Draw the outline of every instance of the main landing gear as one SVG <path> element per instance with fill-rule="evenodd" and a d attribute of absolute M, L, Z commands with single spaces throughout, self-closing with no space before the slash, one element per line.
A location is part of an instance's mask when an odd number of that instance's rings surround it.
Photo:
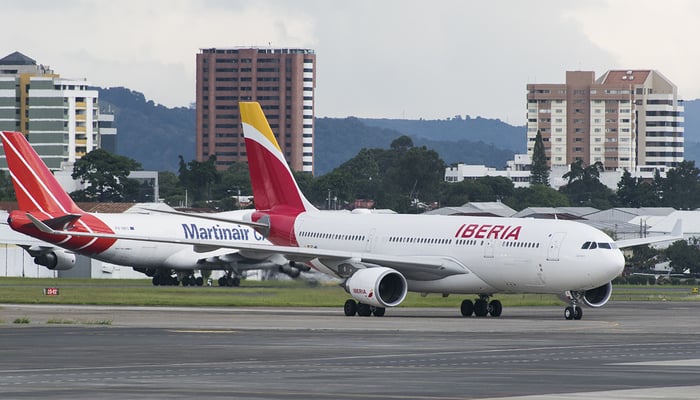
<path fill-rule="evenodd" d="M 240 282 L 241 280 L 239 275 L 238 274 L 234 274 L 234 271 L 230 270 L 228 271 L 227 271 L 225 275 L 219 278 L 218 283 L 219 286 L 237 287 L 240 286 Z"/>
<path fill-rule="evenodd" d="M 373 315 L 377 317 L 384 316 L 386 309 L 383 307 L 378 307 L 356 302 L 355 300 L 349 299 L 344 303 L 344 312 L 346 316 L 353 316 L 357 315 L 362 316 L 369 316 Z"/>
<path fill-rule="evenodd" d="M 499 317 L 502 312 L 502 303 L 498 300 L 489 301 L 490 295 L 482 295 L 473 302 L 467 299 L 462 301 L 460 309 L 462 315 L 466 317 L 471 316 L 472 314 L 478 317 L 483 317 L 490 315 L 493 317 Z"/>
<path fill-rule="evenodd" d="M 582 308 L 575 303 L 570 304 L 572 305 L 566 307 L 564 313 L 565 319 L 568 320 L 581 320 L 582 318 L 583 313 Z"/>

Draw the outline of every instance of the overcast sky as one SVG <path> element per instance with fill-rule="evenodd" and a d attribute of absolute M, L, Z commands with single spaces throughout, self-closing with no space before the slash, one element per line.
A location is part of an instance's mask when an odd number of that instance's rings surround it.
<path fill-rule="evenodd" d="M 249 46 L 299 47 L 315 49 L 317 57 L 316 115 L 320 117 L 368 117 L 441 119 L 459 114 L 501 119 L 513 125 L 525 125 L 525 88 L 527 83 L 564 83 L 566 70 L 593 70 L 597 76 L 610 69 L 656 69 L 677 85 L 682 99 L 700 98 L 700 48 L 694 40 L 700 36 L 700 1 L 686 0 L 490 1 L 389 1 L 257 0 L 253 1 L 205 0 L 109 0 L 36 0 L 3 2 L 0 57 L 18 51 L 52 68 L 63 77 L 85 79 L 91 84 L 104 87 L 124 86 L 143 93 L 146 98 L 170 107 L 189 105 L 195 98 L 195 57 L 200 48 Z"/>

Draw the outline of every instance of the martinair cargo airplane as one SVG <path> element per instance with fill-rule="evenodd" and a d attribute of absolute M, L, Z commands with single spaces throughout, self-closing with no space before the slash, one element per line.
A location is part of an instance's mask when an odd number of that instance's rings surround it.
<path fill-rule="evenodd" d="M 409 291 L 442 294 L 477 294 L 476 300 L 465 299 L 460 305 L 463 316 L 501 316 L 502 304 L 492 297 L 497 293 L 556 293 L 570 303 L 563 312 L 566 319 L 582 319 L 581 304 L 600 308 L 610 299 L 612 287 L 611 281 L 623 271 L 624 258 L 619 248 L 648 243 L 672 240 L 682 237 L 679 223 L 671 235 L 658 238 L 636 239 L 617 243 L 604 233 L 590 226 L 570 221 L 555 220 L 453 216 L 377 214 L 361 211 L 350 213 L 333 213 L 318 211 L 301 193 L 259 104 L 243 101 L 239 104 L 256 209 L 245 222 L 263 234 L 273 245 L 230 243 L 222 245 L 260 254 L 279 253 L 296 264 L 305 263 L 326 274 L 343 279 L 343 286 L 352 298 L 345 302 L 344 315 L 383 316 L 387 307 L 399 306 Z M 74 231 L 59 231 L 27 213 L 28 218 L 42 231 L 50 234 L 73 235 Z M 180 240 L 179 243 L 207 246 L 219 243 L 208 240 Z M 130 236 L 131 239 L 167 243 L 167 238 Z M 87 233 L 74 233 L 82 236 L 113 238 L 122 235 Z"/>
<path fill-rule="evenodd" d="M 1 136 L 20 210 L 11 212 L 7 221 L 12 229 L 70 251 L 67 252 L 48 246 L 34 246 L 27 249 L 39 264 L 52 269 L 68 269 L 75 264 L 75 252 L 103 261 L 128 266 L 153 277 L 153 285 L 167 285 L 183 283 L 183 285 L 202 285 L 202 277 L 194 278 L 194 270 L 223 270 L 227 273 L 219 281 L 219 286 L 239 286 L 242 271 L 253 269 L 276 269 L 296 277 L 305 266 L 293 267 L 279 254 L 245 254 L 241 251 L 220 247 L 216 245 L 198 246 L 177 243 L 178 240 L 206 240 L 212 243 L 250 243 L 269 244 L 264 237 L 249 227 L 229 221 L 242 218 L 242 213 L 237 211 L 210 215 L 218 219 L 214 221 L 186 216 L 173 216 L 161 214 L 94 214 L 84 212 L 72 201 L 22 134 L 17 132 L 2 132 Z M 169 238 L 174 242 L 157 244 L 147 242 L 109 238 L 95 238 L 49 234 L 42 232 L 33 224 L 28 215 L 41 220 L 45 225 L 58 229 L 69 229 L 81 232 L 90 232 L 161 236 Z"/>

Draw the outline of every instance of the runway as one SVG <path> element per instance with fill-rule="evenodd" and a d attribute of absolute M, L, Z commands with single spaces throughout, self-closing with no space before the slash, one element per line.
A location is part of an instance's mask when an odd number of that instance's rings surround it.
<path fill-rule="evenodd" d="M 247 309 L 0 305 L 0 392 L 3 398 L 102 399 L 144 398 L 157 399 L 225 398 L 246 399 L 581 399 L 595 397 L 603 399 L 698 399 L 700 359 L 700 303 L 672 303 L 620 302 L 601 309 L 586 309 L 583 321 L 565 321 L 562 307 L 507 307 L 502 318 L 461 318 L 457 309 L 391 309 L 385 317 L 343 317 L 341 309 L 245 308 Z M 17 317 L 30 323 L 13 324 Z"/>

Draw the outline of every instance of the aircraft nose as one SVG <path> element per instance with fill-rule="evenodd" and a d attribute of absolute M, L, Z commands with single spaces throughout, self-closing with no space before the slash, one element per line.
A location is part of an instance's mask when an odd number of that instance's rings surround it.
<path fill-rule="evenodd" d="M 610 258 L 610 262 L 605 264 L 608 266 L 607 271 L 611 277 L 611 280 L 620 275 L 624 269 L 625 261 L 624 255 L 622 253 L 619 249 L 615 249 Z"/>

